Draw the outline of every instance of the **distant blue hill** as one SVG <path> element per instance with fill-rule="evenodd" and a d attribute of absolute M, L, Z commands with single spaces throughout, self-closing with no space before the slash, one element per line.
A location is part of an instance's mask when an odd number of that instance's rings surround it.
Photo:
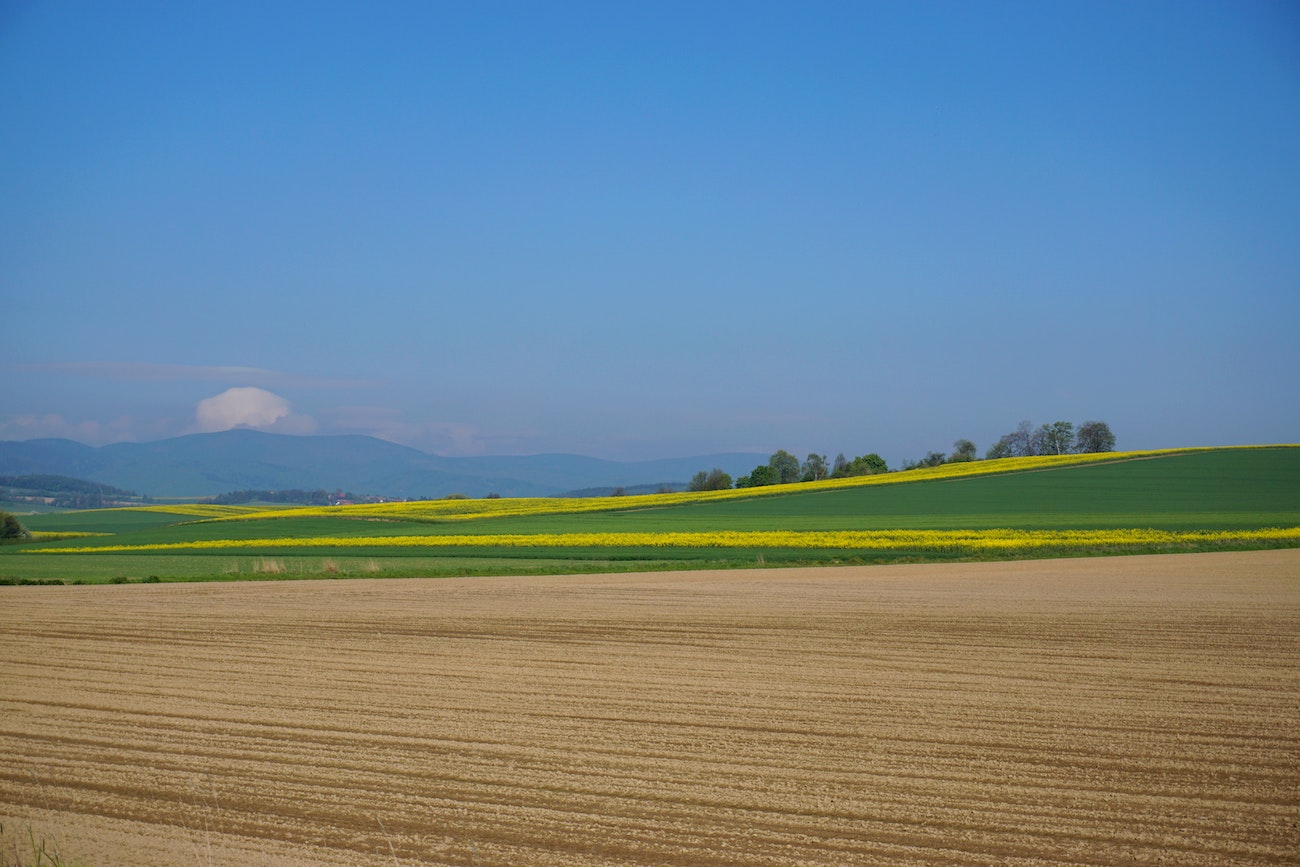
<path fill-rule="evenodd" d="M 161 498 L 204 497 L 237 490 L 341 489 L 360 494 L 399 498 L 440 497 L 456 492 L 479 498 L 491 492 L 506 496 L 552 496 L 585 489 L 685 484 L 696 472 L 717 466 L 736 477 L 747 473 L 768 457 L 757 453 L 730 453 L 636 462 L 620 462 L 566 454 L 519 456 L 441 457 L 367 436 L 288 436 L 248 430 L 233 430 L 218 433 L 198 434 L 145 443 L 119 443 L 95 448 L 63 438 L 0 442 L 0 475 L 54 474 L 89 480 Z"/>

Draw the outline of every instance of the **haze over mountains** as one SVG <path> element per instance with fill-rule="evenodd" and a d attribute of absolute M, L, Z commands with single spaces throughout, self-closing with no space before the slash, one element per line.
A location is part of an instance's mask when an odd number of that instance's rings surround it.
<path fill-rule="evenodd" d="M 747 472 L 768 457 L 757 453 L 731 453 L 635 462 L 619 462 L 568 454 L 517 456 L 442 457 L 368 436 L 290 436 L 239 429 L 215 433 L 197 434 L 145 443 L 119 443 L 95 448 L 67 439 L 0 441 L 0 475 L 51 474 L 90 480 L 160 498 L 204 497 L 237 490 L 342 489 L 360 494 L 398 498 L 441 497 L 455 492 L 479 498 L 493 492 L 505 496 L 553 496 L 584 489 L 669 484 L 684 485 L 696 471 L 716 466 L 736 476 Z"/>

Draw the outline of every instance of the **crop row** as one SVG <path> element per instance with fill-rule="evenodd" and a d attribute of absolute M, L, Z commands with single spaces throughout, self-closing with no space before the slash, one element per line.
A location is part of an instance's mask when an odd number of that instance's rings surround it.
<path fill-rule="evenodd" d="M 409 547 L 608 548 L 756 548 L 881 550 L 898 549 L 941 551 L 1025 551 L 1060 548 L 1095 548 L 1267 543 L 1300 544 L 1300 527 L 1210 531 L 1171 531 L 1148 529 L 1060 530 L 1012 530 L 774 531 L 651 532 L 435 535 L 340 537 L 336 536 L 245 539 L 217 539 L 131 545 L 103 545 L 34 549 L 34 553 L 131 552 L 178 550 L 272 549 L 316 547 L 357 548 Z"/>

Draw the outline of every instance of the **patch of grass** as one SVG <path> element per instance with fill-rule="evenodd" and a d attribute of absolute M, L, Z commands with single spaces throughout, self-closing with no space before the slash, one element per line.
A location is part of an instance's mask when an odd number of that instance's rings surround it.
<path fill-rule="evenodd" d="M 124 533 L 166 526 L 190 519 L 175 514 L 117 509 L 103 509 L 52 513 L 32 516 L 24 522 L 31 531 L 56 532 Z"/>
<path fill-rule="evenodd" d="M 420 553 L 406 556 L 390 556 L 387 550 L 364 551 L 354 556 L 339 556 L 337 551 L 324 549 L 304 556 L 287 555 L 278 557 L 189 554 L 131 555 L 75 555 L 55 557 L 26 557 L 12 563 L 23 570 L 10 570 L 3 583 L 57 583 L 75 585 L 108 583 L 115 576 L 125 576 L 130 583 L 151 583 L 146 576 L 155 575 L 163 582 L 282 580 L 325 578 L 428 578 L 505 575 L 586 574 L 591 573 L 720 568 L 753 565 L 752 555 L 746 563 L 732 552 L 708 551 L 681 558 L 664 556 L 667 552 L 611 552 L 607 550 L 522 552 L 502 550 L 501 556 L 486 555 L 479 548 L 442 554 Z M 258 571 L 262 559 L 274 559 L 284 564 L 283 572 Z M 322 571 L 323 556 L 336 563 L 337 572 Z"/>
<path fill-rule="evenodd" d="M 0 867 L 75 867 L 74 863 L 67 860 L 59 853 L 55 845 L 43 837 L 39 837 L 29 825 L 26 830 L 26 840 L 16 839 L 7 851 L 0 850 Z M 4 827 L 0 824 L 0 840 L 4 840 Z"/>

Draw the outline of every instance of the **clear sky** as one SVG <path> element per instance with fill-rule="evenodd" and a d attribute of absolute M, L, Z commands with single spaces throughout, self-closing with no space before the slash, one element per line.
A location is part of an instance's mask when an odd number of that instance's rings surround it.
<path fill-rule="evenodd" d="M 1021 422 L 1106 420 L 1123 448 L 1300 441 L 1300 8 L 1294 2 L 506 2 L 0 2 L 0 440 L 61 436 L 101 445 L 246 424 L 292 433 L 368 433 L 442 454 L 578 453 L 625 460 L 737 450 L 883 454 L 892 466 L 969 437 L 982 450 Z"/>

